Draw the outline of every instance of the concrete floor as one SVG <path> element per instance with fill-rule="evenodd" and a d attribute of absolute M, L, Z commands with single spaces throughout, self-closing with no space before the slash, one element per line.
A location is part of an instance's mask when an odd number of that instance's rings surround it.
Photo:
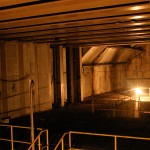
<path fill-rule="evenodd" d="M 143 137 L 150 137 L 150 115 L 141 116 L 141 118 L 118 117 L 112 117 L 111 113 L 97 110 L 93 114 L 91 111 L 91 104 L 87 103 L 72 105 L 68 107 L 64 108 L 57 108 L 47 111 L 34 114 L 34 122 L 35 128 L 45 128 L 49 130 L 50 148 L 53 149 L 56 144 L 59 140 L 64 132 L 73 131 L 77 131 L 97 133 L 111 134 L 120 135 L 134 136 Z M 77 148 L 87 149 L 92 149 L 93 145 L 97 149 L 104 149 L 104 150 L 113 148 L 113 140 L 111 139 L 80 136 L 75 136 L 73 142 L 73 146 Z M 139 149 L 140 150 L 149 150 L 150 145 L 148 142 L 146 143 L 135 142 L 134 140 L 129 140 L 123 141 L 119 140 L 119 150 L 124 150 L 128 149 L 135 150 Z M 10 119 L 10 124 L 14 125 L 25 126 L 30 126 L 30 116 L 29 115 L 11 120 Z M 30 137 L 30 133 L 20 131 L 18 132 L 16 131 L 15 139 L 27 139 Z M 10 149 L 10 145 L 6 143 L 0 143 L 0 149 Z M 16 150 L 26 150 L 27 147 L 20 145 L 21 146 L 16 145 Z M 0 135 L 9 135 L 7 130 L 1 130 Z"/>
<path fill-rule="evenodd" d="M 87 104 L 80 104 L 76 105 L 73 105 L 67 108 L 61 108 L 39 113 L 34 114 L 34 120 L 35 128 L 38 127 L 46 128 L 49 130 L 50 146 L 52 150 L 64 132 L 70 131 L 74 131 L 91 132 L 98 133 L 111 134 L 144 137 L 150 137 L 150 116 L 143 116 L 140 118 L 117 117 L 111 117 L 110 115 L 106 115 L 106 113 L 102 113 L 101 111 L 96 111 L 93 115 L 91 112 L 91 105 Z M 75 141 L 74 146 L 77 147 L 82 147 L 82 148 L 86 147 L 86 150 L 87 148 L 92 146 L 92 141 L 93 141 L 95 148 L 100 149 L 100 147 L 104 149 L 108 149 L 110 150 L 110 145 L 113 149 L 113 144 L 112 140 L 108 141 L 104 138 L 99 141 L 95 142 L 96 141 L 95 137 L 94 139 L 79 137 L 81 138 L 76 138 L 79 140 L 73 140 Z M 150 146 L 150 143 L 148 147 L 146 142 L 145 147 L 143 142 L 138 144 L 138 143 L 134 141 L 129 141 L 127 140 L 124 144 L 120 139 L 120 143 L 119 145 L 121 149 L 122 150 L 127 149 L 144 150 L 148 150 Z M 23 116 L 25 117 L 17 118 L 18 119 L 11 120 L 11 124 L 20 125 L 30 126 L 29 116 Z M 108 147 L 108 143 L 110 144 Z M 104 143 L 102 144 L 99 143 Z"/>

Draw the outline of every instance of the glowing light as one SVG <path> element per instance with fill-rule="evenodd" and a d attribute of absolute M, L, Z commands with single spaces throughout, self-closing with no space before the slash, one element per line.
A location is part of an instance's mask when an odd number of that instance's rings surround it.
<path fill-rule="evenodd" d="M 137 88 L 135 89 L 136 95 L 140 95 L 144 93 L 139 89 Z"/>
<path fill-rule="evenodd" d="M 142 9 L 142 6 L 135 6 L 130 9 L 132 10 L 138 10 Z"/>
<path fill-rule="evenodd" d="M 136 16 L 132 17 L 132 19 L 140 19 L 144 17 L 142 16 Z"/>
<path fill-rule="evenodd" d="M 139 31 L 143 29 L 141 28 L 137 28 L 133 29 L 129 29 L 132 31 Z"/>

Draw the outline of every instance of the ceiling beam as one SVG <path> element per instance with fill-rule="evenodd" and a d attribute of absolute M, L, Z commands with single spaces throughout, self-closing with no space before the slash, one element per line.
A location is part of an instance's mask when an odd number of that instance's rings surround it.
<path fill-rule="evenodd" d="M 92 67 L 106 65 L 115 65 L 126 64 L 126 62 L 110 62 L 108 63 L 102 63 L 88 64 L 82 64 L 83 67 L 86 66 Z"/>
<path fill-rule="evenodd" d="M 82 45 L 99 44 L 97 43 L 103 44 L 103 43 L 111 45 L 115 43 L 121 44 L 133 42 L 149 42 L 150 36 L 150 7 L 149 0 L 121 0 L 117 1 L 111 0 L 87 0 L 85 4 L 85 0 L 76 1 L 70 0 L 56 0 L 46 1 L 32 0 L 28 1 L 22 0 L 11 1 L 8 7 L 8 0 L 6 0 L 3 4 L 0 2 L 2 5 L 0 12 L 0 40 L 16 40 L 21 41 L 44 42 L 49 42 L 55 45 L 55 39 L 59 37 L 59 44 L 63 45 L 65 44 L 74 45 L 78 44 Z"/>
<path fill-rule="evenodd" d="M 146 25 L 150 25 L 150 14 L 149 14 L 147 19 L 132 20 L 120 21 L 106 22 L 102 22 L 101 19 L 99 19 L 92 21 L 85 21 L 81 23 L 80 21 L 78 24 L 78 22 L 70 24 L 64 23 L 60 23 L 52 25 L 40 25 L 28 27 L 24 27 L 8 29 L 0 29 L 0 33 L 3 34 L 9 34 L 18 33 L 22 33 L 33 32 L 31 31 L 37 32 L 47 30 L 58 30 L 65 29 L 63 30 L 71 29 L 75 28 L 80 29 L 88 27 L 93 27 L 98 26 L 102 28 L 107 28 L 114 27 L 114 26 L 119 28 L 120 27 L 133 26 Z"/>
<path fill-rule="evenodd" d="M 136 41 L 141 40 L 148 39 L 150 42 L 150 35 L 145 35 L 141 36 L 131 36 L 125 37 L 127 36 L 118 37 L 120 36 L 116 37 L 107 37 L 103 38 L 93 37 L 94 38 L 90 37 L 85 38 L 81 39 L 83 38 L 77 39 L 69 39 L 58 42 L 62 45 L 68 43 L 85 43 L 89 42 L 90 43 L 95 42 L 99 42 L 99 43 L 103 42 L 107 43 L 108 42 L 114 42 L 114 43 L 118 41 L 124 41 L 125 39 L 125 41 L 129 40 L 127 41 L 138 40 Z M 55 41 L 47 39 L 42 39 L 40 40 L 35 40 L 35 42 L 46 41 L 48 41 L 52 43 L 55 43 Z"/>
<path fill-rule="evenodd" d="M 122 0 L 116 1 L 114 4 L 114 0 L 100 0 L 102 1 L 96 0 L 85 0 L 80 0 L 80 2 L 72 1 L 63 1 L 49 2 L 41 4 L 22 7 L 20 8 L 16 8 L 5 10 L 1 10 L 0 14 L 1 22 L 4 21 L 19 19 L 25 19 L 33 17 L 38 17 L 46 15 L 57 16 L 55 15 L 79 12 L 84 12 L 88 13 L 84 15 L 88 15 L 92 17 L 90 11 L 95 11 L 95 13 L 99 12 L 100 13 L 96 15 L 108 16 L 114 16 L 117 14 L 133 14 L 134 12 L 139 13 L 149 12 L 150 10 L 149 11 L 150 6 L 149 5 L 149 1 L 143 0 L 144 1 L 138 0 Z M 116 7 L 118 5 L 126 4 L 132 4 L 135 2 L 142 2 L 147 4 L 141 5 L 136 5 L 136 9 L 135 6 L 123 6 L 127 8 L 125 9 L 120 9 L 121 7 Z M 113 7 L 114 6 L 117 8 L 109 8 L 107 11 L 106 7 L 107 7 L 109 6 Z M 61 10 L 60 8 L 61 5 Z"/>
<path fill-rule="evenodd" d="M 123 45 L 140 44 L 138 43 L 150 44 L 150 38 L 144 38 L 138 39 L 134 38 L 136 39 L 122 39 L 118 40 L 120 39 L 115 40 L 109 39 L 111 40 L 102 40 L 104 41 L 100 40 L 102 41 L 98 40 L 93 40 L 79 41 L 69 42 L 63 43 L 59 43 L 60 47 L 61 45 L 66 46 L 71 46 L 75 47 L 82 46 L 80 47 L 85 46 L 92 46 L 105 45 L 110 46 Z M 39 41 L 34 41 L 37 43 L 49 43 L 54 46 L 55 46 L 55 43 L 53 43 L 48 40 L 41 40 Z"/>
<path fill-rule="evenodd" d="M 150 25 L 143 26 L 139 24 L 135 24 L 138 26 L 134 27 L 130 26 L 120 27 L 121 28 L 117 27 L 113 26 L 114 25 L 108 26 L 111 28 L 105 28 L 105 26 L 97 26 L 85 28 L 79 28 L 78 30 L 78 28 L 63 30 L 64 29 L 60 30 L 50 30 L 35 32 L 15 33 L 17 34 L 9 34 L 3 35 L 3 33 L 0 37 L 1 38 L 5 39 L 10 38 L 18 38 L 31 37 L 45 35 L 55 35 L 53 36 L 57 37 L 57 35 L 68 35 L 73 34 L 77 35 L 81 33 L 91 32 L 94 31 L 98 31 L 99 33 L 102 32 L 102 34 L 107 32 L 108 34 L 108 32 L 113 33 L 120 31 L 121 32 L 126 32 L 124 33 L 131 31 L 141 32 L 143 30 L 148 30 L 150 29 Z"/>
<path fill-rule="evenodd" d="M 1 0 L 0 3 L 0 7 L 5 7 L 15 5 L 27 3 L 31 2 L 35 2 L 39 0 Z"/>
<path fill-rule="evenodd" d="M 108 17 L 108 15 L 106 18 L 98 15 L 96 18 L 96 16 L 91 17 L 87 15 L 86 17 L 81 14 L 80 15 L 74 14 L 73 16 L 71 15 L 62 14 L 64 15 L 57 15 L 57 17 L 50 16 L 44 17 L 27 19 L 23 20 L 20 20 L 8 22 L 0 22 L 0 30 L 7 29 L 15 28 L 15 29 L 23 27 L 28 27 L 32 28 L 30 29 L 31 31 L 34 27 L 35 29 L 39 26 L 42 27 L 42 25 L 47 25 L 47 27 L 52 28 L 56 27 L 61 28 L 65 26 L 69 27 L 72 26 L 77 26 L 81 25 L 81 26 L 86 24 L 87 21 L 89 24 L 99 22 L 101 22 L 101 24 L 105 23 L 114 22 L 119 23 L 127 21 L 132 21 L 132 20 L 136 21 L 144 19 L 149 19 L 150 17 L 150 13 L 147 13 L 143 14 L 130 14 L 126 16 L 122 15 L 112 16 Z"/>
<path fill-rule="evenodd" d="M 120 48 L 126 50 L 126 49 L 128 50 L 131 49 L 129 50 L 140 51 L 145 51 L 145 49 L 143 47 L 139 46 L 133 46 L 129 45 L 126 45 L 122 46 L 117 46 L 117 48 Z M 115 47 L 114 45 L 113 47 Z"/>
<path fill-rule="evenodd" d="M 149 33 L 146 32 L 144 33 L 133 35 L 133 33 L 129 34 L 122 34 L 124 35 L 120 34 L 115 34 L 117 33 L 113 34 L 111 34 L 107 35 L 109 34 L 101 35 L 89 35 L 89 34 L 85 36 L 80 36 L 66 37 L 59 39 L 59 42 L 76 41 L 81 40 L 85 40 L 90 39 L 88 40 L 92 39 L 90 40 L 95 39 L 107 39 L 108 37 L 112 39 L 115 38 L 131 37 L 134 38 L 134 37 L 136 38 L 137 36 L 142 37 L 148 36 L 150 35 L 150 31 Z M 54 42 L 55 38 L 49 37 L 50 38 L 46 37 L 45 38 L 43 37 L 41 38 L 29 38 L 31 39 L 25 38 L 23 39 L 21 38 L 17 40 L 28 41 L 37 41 L 37 42 L 41 40 L 48 40 L 52 42 Z"/>
<path fill-rule="evenodd" d="M 96 33 L 94 34 L 89 32 L 82 34 L 74 35 L 70 35 L 60 36 L 62 37 L 58 36 L 56 37 L 60 39 L 60 41 L 66 40 L 67 42 L 67 39 L 83 39 L 89 37 L 87 38 L 92 38 L 96 37 L 100 38 L 111 37 L 113 38 L 118 37 L 128 36 L 132 36 L 141 35 L 139 36 L 146 35 L 150 35 L 150 33 L 147 29 L 146 31 L 144 31 L 136 33 L 135 31 L 131 32 L 115 32 L 115 34 L 113 33 L 104 33 L 106 34 L 102 33 L 104 34 Z M 21 40 L 28 41 L 38 40 L 51 39 L 52 41 L 54 40 L 56 36 L 46 35 L 48 36 L 38 36 L 32 37 L 20 38 Z"/>

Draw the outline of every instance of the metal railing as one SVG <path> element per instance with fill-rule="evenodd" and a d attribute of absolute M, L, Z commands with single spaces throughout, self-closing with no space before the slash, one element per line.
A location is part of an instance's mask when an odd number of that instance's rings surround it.
<path fill-rule="evenodd" d="M 48 139 L 48 130 L 44 130 L 41 128 L 37 128 L 38 132 L 39 130 L 40 132 L 32 144 L 30 140 L 27 141 L 17 140 L 14 138 L 14 130 L 15 128 L 19 130 L 20 129 L 24 129 L 31 130 L 31 127 L 20 126 L 8 125 L 0 124 L 0 127 L 6 127 L 8 130 L 10 127 L 10 137 L 2 138 L 1 136 L 0 139 L 2 141 L 6 141 L 11 143 L 11 150 L 14 150 L 15 148 L 14 143 L 27 144 L 25 145 L 31 146 L 28 148 L 32 147 L 34 147 L 29 145 L 34 145 L 34 144 L 38 138 L 38 144 L 40 145 L 39 148 L 40 148 L 41 144 L 40 138 L 41 134 L 45 132 L 46 134 L 46 142 L 47 150 L 49 150 L 48 147 L 49 144 L 47 143 L 49 142 Z M 29 139 L 32 137 L 27 138 Z M 40 150 L 42 149 L 38 149 Z"/>
<path fill-rule="evenodd" d="M 135 98 L 127 96 L 123 96 L 125 97 L 112 98 L 110 97 L 106 98 L 108 97 L 105 98 L 101 97 L 103 98 L 96 100 L 98 99 L 92 99 L 91 108 L 91 112 L 94 113 L 96 109 L 97 108 L 101 110 L 104 109 L 110 109 L 108 110 L 113 109 L 115 109 L 115 107 L 119 106 L 121 103 L 126 101 L 127 102 L 131 101 L 136 102 L 135 99 Z"/>
<path fill-rule="evenodd" d="M 42 130 L 35 139 L 28 149 L 29 150 L 33 149 L 31 150 L 35 149 L 35 148 L 36 141 L 38 144 L 38 149 L 37 147 L 36 150 L 42 150 L 46 148 L 46 150 L 49 150 L 49 141 L 48 134 L 48 130 L 46 129 L 47 130 Z M 46 144 L 44 147 L 41 143 L 41 136 L 44 132 L 46 136 Z"/>
<path fill-rule="evenodd" d="M 113 117 L 121 116 L 121 117 L 125 116 L 123 117 L 128 117 L 139 118 L 142 111 L 141 112 L 140 105 L 141 102 L 140 101 L 132 100 L 123 100 L 125 101 L 118 99 L 120 100 L 106 100 L 102 99 L 100 100 L 95 102 L 95 100 L 92 100 L 91 108 L 91 112 L 94 113 L 95 113 L 96 109 L 98 111 L 109 113 L 110 116 Z M 121 106 L 125 106 L 124 108 Z M 124 103 L 121 103 L 122 102 Z"/>
<path fill-rule="evenodd" d="M 55 147 L 54 150 L 57 150 L 59 147 L 59 150 L 60 150 L 61 147 L 61 150 L 65 150 L 65 146 L 64 139 L 67 135 L 68 137 L 68 142 L 67 142 L 68 144 L 67 149 L 69 150 L 73 150 L 72 143 L 72 134 L 85 135 L 95 136 L 102 137 L 110 137 L 114 139 L 113 146 L 114 144 L 114 150 L 117 150 L 118 143 L 117 141 L 119 138 L 126 139 L 142 140 L 146 141 L 150 141 L 150 138 L 139 137 L 129 136 L 114 135 L 108 134 L 101 134 L 95 133 L 81 132 L 72 131 L 68 132 L 63 134 L 63 135 Z"/>

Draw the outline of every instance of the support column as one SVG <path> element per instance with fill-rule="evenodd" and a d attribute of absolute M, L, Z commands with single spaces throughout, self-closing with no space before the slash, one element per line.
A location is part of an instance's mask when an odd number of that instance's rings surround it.
<path fill-rule="evenodd" d="M 54 45 L 56 46 L 52 47 L 53 51 L 53 70 L 54 86 L 54 100 L 53 107 L 60 107 L 61 105 L 61 91 L 60 76 L 60 52 L 59 45 Z"/>
<path fill-rule="evenodd" d="M 68 47 L 66 47 L 66 56 L 67 66 L 66 64 L 67 70 L 66 68 L 67 74 L 67 101 L 68 105 L 72 103 L 74 103 L 74 85 L 73 70 L 73 52 L 72 48 Z"/>
<path fill-rule="evenodd" d="M 67 58 L 67 86 L 67 95 L 68 103 L 77 103 L 81 102 L 81 52 L 79 48 L 67 48 L 67 53 L 66 51 L 67 55 L 66 54 Z"/>
<path fill-rule="evenodd" d="M 64 47 L 60 47 L 60 77 L 61 91 L 61 107 L 64 107 L 65 104 L 67 99 L 67 82 L 66 67 L 66 49 Z"/>
<path fill-rule="evenodd" d="M 80 48 L 73 48 L 73 61 L 74 69 L 73 67 L 74 81 L 74 94 L 75 98 L 73 99 L 75 99 L 75 103 L 80 103 L 81 101 L 81 68 L 80 64 L 81 66 L 80 62 L 81 63 Z"/>

